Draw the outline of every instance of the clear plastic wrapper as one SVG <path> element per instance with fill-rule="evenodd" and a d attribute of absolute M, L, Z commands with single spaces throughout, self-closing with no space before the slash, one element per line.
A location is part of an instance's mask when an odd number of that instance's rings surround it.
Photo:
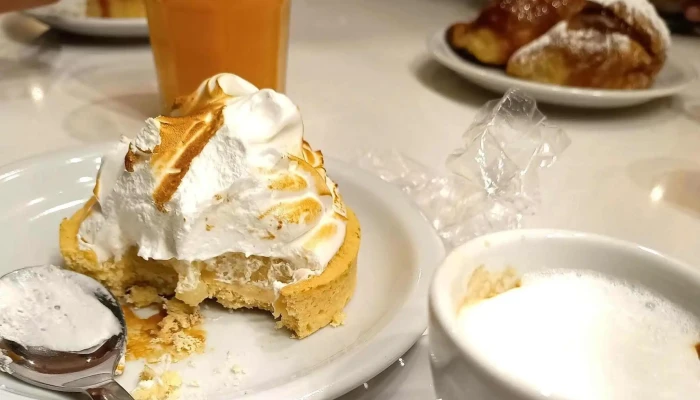
<path fill-rule="evenodd" d="M 474 237 L 495 231 L 519 228 L 523 217 L 534 213 L 539 203 L 539 190 L 538 171 L 553 164 L 570 143 L 568 136 L 560 129 L 548 123 L 532 98 L 517 90 L 510 90 L 499 100 L 490 101 L 482 107 L 463 136 L 464 145 L 448 156 L 446 162 L 448 174 L 440 174 L 394 150 L 372 150 L 364 152 L 358 159 L 359 165 L 398 187 L 412 199 L 430 221 L 448 247 L 454 247 Z"/>

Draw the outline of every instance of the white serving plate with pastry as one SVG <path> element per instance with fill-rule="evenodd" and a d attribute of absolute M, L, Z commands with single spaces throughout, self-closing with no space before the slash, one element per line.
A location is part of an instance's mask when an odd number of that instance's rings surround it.
<path fill-rule="evenodd" d="M 626 107 L 641 104 L 656 99 L 674 95 L 682 91 L 697 78 L 697 74 L 692 65 L 680 57 L 675 56 L 672 51 L 652 86 L 648 89 L 634 90 L 603 90 L 560 86 L 529 81 L 509 76 L 501 69 L 489 67 L 468 61 L 460 57 L 451 49 L 446 40 L 446 30 L 441 30 L 429 37 L 427 45 L 429 51 L 438 62 L 451 69 L 471 82 L 484 88 L 501 94 L 512 88 L 517 88 L 525 91 L 539 102 L 556 105 L 583 108 L 594 108 L 598 109 Z"/>
<path fill-rule="evenodd" d="M 355 295 L 347 307 L 345 325 L 336 328 L 328 327 L 302 340 L 290 339 L 288 331 L 275 329 L 275 323 L 267 312 L 229 312 L 212 304 L 204 309 L 207 351 L 172 365 L 172 369 L 179 371 L 183 380 L 182 399 L 224 400 L 242 398 L 250 400 L 271 399 L 333 399 L 362 384 L 397 360 L 424 332 L 427 322 L 427 291 L 432 272 L 444 255 L 443 245 L 431 226 L 398 189 L 365 172 L 342 162 L 329 160 L 327 166 L 343 194 L 362 222 L 362 240 L 358 266 L 358 280 Z M 58 223 L 80 207 L 91 194 L 101 157 L 111 146 L 106 144 L 63 151 L 30 159 L 0 168 L 0 189 L 4 194 L 0 200 L 0 253 L 3 257 L 0 275 L 22 266 L 62 262 L 58 249 Z M 29 386 L 0 373 L 0 398 L 15 400 L 72 399 L 69 395 L 49 392 Z M 128 362 L 125 374 L 118 380 L 128 389 L 134 389 L 141 366 L 139 362 Z"/>
<path fill-rule="evenodd" d="M 57 13 L 53 13 L 40 9 L 24 11 L 27 15 L 31 16 L 55 29 L 71 33 L 88 36 L 103 37 L 128 38 L 148 38 L 148 26 L 146 18 L 98 18 L 83 16 L 62 15 Z"/>

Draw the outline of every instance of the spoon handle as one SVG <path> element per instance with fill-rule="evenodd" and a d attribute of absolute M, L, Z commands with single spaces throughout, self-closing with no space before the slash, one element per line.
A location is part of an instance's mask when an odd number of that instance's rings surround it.
<path fill-rule="evenodd" d="M 111 380 L 104 383 L 99 386 L 94 388 L 86 389 L 87 394 L 94 400 L 134 400 L 132 396 L 121 386 L 114 380 Z"/>

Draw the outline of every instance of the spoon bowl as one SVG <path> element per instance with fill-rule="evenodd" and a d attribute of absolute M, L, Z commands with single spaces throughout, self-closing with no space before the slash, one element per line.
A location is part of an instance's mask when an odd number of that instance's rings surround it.
<path fill-rule="evenodd" d="M 73 274 L 81 281 L 81 285 L 103 305 L 112 312 L 119 322 L 121 328 L 120 332 L 98 345 L 79 351 L 60 351 L 34 346 L 24 346 L 12 340 L 0 338 L 0 351 L 12 360 L 4 369 L 12 376 L 27 383 L 50 390 L 66 392 L 78 392 L 88 394 L 94 399 L 134 400 L 125 390 L 114 381 L 114 374 L 125 353 L 126 337 L 126 324 L 122 310 L 116 298 L 103 286 L 93 279 L 73 271 L 63 270 L 64 274 Z M 22 268 L 2 276 L 0 280 L 15 280 L 21 275 L 25 276 L 44 268 L 54 268 L 46 266 Z"/>

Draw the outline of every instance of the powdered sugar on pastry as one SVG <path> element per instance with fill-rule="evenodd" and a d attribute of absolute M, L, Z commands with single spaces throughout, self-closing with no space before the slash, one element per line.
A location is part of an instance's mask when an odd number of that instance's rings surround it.
<path fill-rule="evenodd" d="M 597 53 L 603 51 L 611 51 L 615 49 L 627 50 L 630 45 L 630 40 L 628 36 L 615 32 L 607 34 L 602 33 L 594 29 L 570 30 L 567 21 L 562 21 L 556 25 L 548 32 L 526 46 L 522 47 L 512 56 L 514 60 L 519 59 L 527 59 L 539 53 L 543 48 L 554 45 L 570 48 L 575 52 L 586 53 Z"/>
<path fill-rule="evenodd" d="M 670 32 L 665 22 L 661 19 L 653 5 L 647 0 L 588 0 L 607 8 L 612 8 L 617 4 L 621 4 L 626 7 L 628 14 L 624 20 L 631 26 L 638 26 L 635 22 L 635 17 L 642 17 L 650 22 L 652 27 L 657 32 L 648 32 L 651 36 L 659 35 L 666 49 L 670 48 L 671 44 L 671 39 Z M 621 18 L 626 16 L 619 15 Z"/>

